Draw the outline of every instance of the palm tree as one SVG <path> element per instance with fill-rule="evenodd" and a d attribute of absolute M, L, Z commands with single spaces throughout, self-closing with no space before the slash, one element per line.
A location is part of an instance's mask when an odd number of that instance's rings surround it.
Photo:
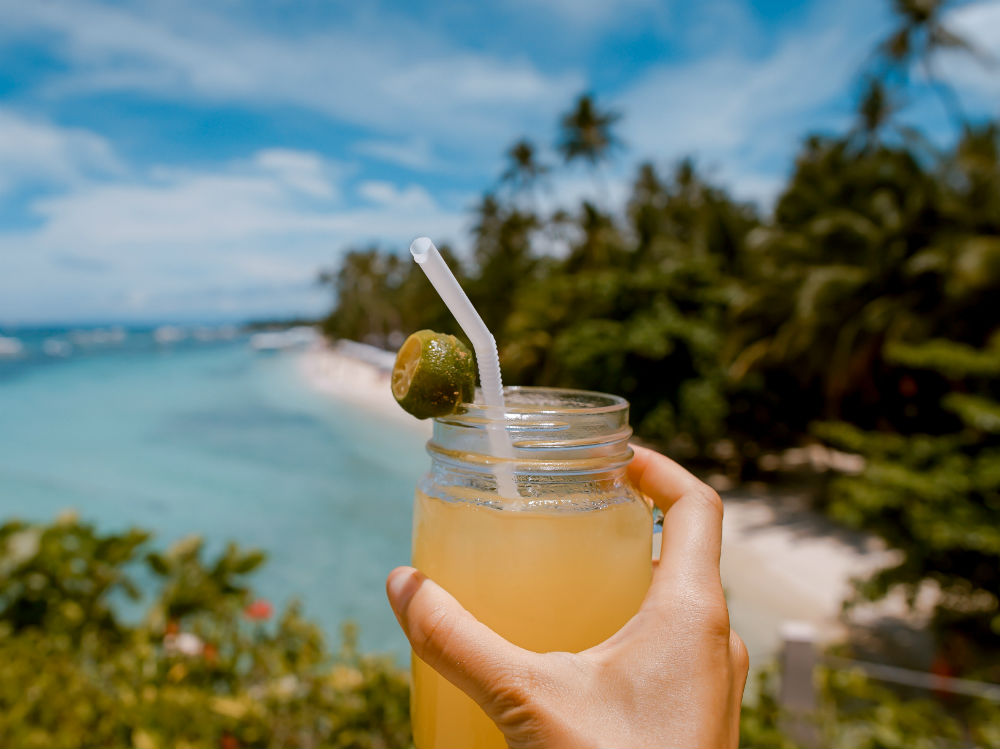
<path fill-rule="evenodd" d="M 385 347 L 389 335 L 400 327 L 401 321 L 393 293 L 405 268 L 398 257 L 372 247 L 365 250 L 352 250 L 346 254 L 339 269 L 335 273 L 328 271 L 320 276 L 320 282 L 333 285 L 338 305 L 324 324 L 324 329 L 331 335 L 359 340 Z"/>
<path fill-rule="evenodd" d="M 535 261 L 532 251 L 531 235 L 538 227 L 538 220 L 533 213 L 519 210 L 516 206 L 505 205 L 490 194 L 485 194 L 476 210 L 477 219 L 473 229 L 474 241 L 473 256 L 476 273 L 467 283 L 467 293 L 489 328 L 498 336 L 502 335 L 504 322 L 511 309 L 510 294 L 532 274 Z"/>
<path fill-rule="evenodd" d="M 529 140 L 522 138 L 513 144 L 506 152 L 508 163 L 507 167 L 501 176 L 502 183 L 511 185 L 516 193 L 525 190 L 530 191 L 538 180 L 549 171 L 549 167 L 538 160 L 536 147 Z"/>
<path fill-rule="evenodd" d="M 606 181 L 598 169 L 600 163 L 606 159 L 612 149 L 621 144 L 611 129 L 620 118 L 620 114 L 613 111 L 602 111 L 597 105 L 592 95 L 584 94 L 579 96 L 573 109 L 562 117 L 560 124 L 560 135 L 556 146 L 567 164 L 579 159 L 585 160 L 596 176 L 600 202 L 606 205 L 608 201 L 608 191 Z"/>
<path fill-rule="evenodd" d="M 949 216 L 960 215 L 962 223 L 980 234 L 1000 235 L 1000 147 L 1000 123 L 992 122 L 981 126 L 967 128 L 954 150 L 953 156 L 945 163 L 942 178 L 954 188 L 955 198 L 949 206 Z"/>
<path fill-rule="evenodd" d="M 786 416 L 793 423 L 797 413 L 861 419 L 875 413 L 884 374 L 882 351 L 885 341 L 917 334 L 923 318 L 916 311 L 935 304 L 933 294 L 911 279 L 911 259 L 924 246 L 935 219 L 937 193 L 932 176 L 909 152 L 884 146 L 858 151 L 845 140 L 809 140 L 786 190 L 776 206 L 774 221 L 751 242 L 753 277 L 735 308 L 732 341 L 738 353 L 730 373 L 737 378 L 750 369 L 770 370 L 795 381 L 805 400 Z M 744 338 L 746 330 L 757 331 Z"/>
<path fill-rule="evenodd" d="M 649 162 L 645 162 L 640 165 L 637 176 L 633 183 L 632 192 L 627 205 L 627 212 L 636 240 L 636 251 L 633 256 L 637 262 L 645 259 L 654 243 L 660 241 L 664 233 L 664 209 L 667 199 L 666 191 L 653 164 Z"/>
<path fill-rule="evenodd" d="M 896 27 L 877 49 L 891 71 L 898 73 L 904 83 L 909 82 L 909 73 L 914 64 L 920 64 L 927 79 L 939 96 L 948 113 L 958 124 L 965 121 L 958 98 L 952 90 L 940 82 L 933 65 L 933 58 L 938 52 L 946 50 L 964 51 L 982 59 L 986 58 L 965 39 L 949 29 L 943 20 L 944 10 L 949 0 L 893 0 L 893 10 L 897 20 Z"/>
<path fill-rule="evenodd" d="M 967 41 L 946 27 L 942 20 L 943 10 L 949 0 L 893 0 L 893 10 L 897 20 L 897 25 L 890 35 L 879 45 L 879 49 L 890 63 L 905 69 L 909 67 L 913 62 L 925 60 L 934 52 L 944 49 L 959 49 L 972 52 L 973 48 Z"/>
<path fill-rule="evenodd" d="M 869 145 L 877 142 L 880 133 L 890 120 L 894 112 L 894 107 L 886 88 L 880 80 L 871 77 L 868 82 L 867 87 L 858 104 L 858 126 Z"/>
<path fill-rule="evenodd" d="M 566 271 L 573 274 L 586 270 L 598 270 L 620 267 L 626 259 L 626 252 L 621 234 L 617 229 L 611 216 L 588 201 L 584 201 L 578 223 L 582 233 L 582 239 L 572 249 L 565 262 Z"/>
<path fill-rule="evenodd" d="M 597 105 L 592 95 L 584 94 L 577 99 L 574 109 L 563 116 L 560 123 L 560 136 L 557 146 L 567 164 L 582 158 L 594 168 L 609 155 L 610 150 L 621 143 L 612 131 L 613 126 L 620 120 L 620 114 L 612 111 L 602 111 Z"/>

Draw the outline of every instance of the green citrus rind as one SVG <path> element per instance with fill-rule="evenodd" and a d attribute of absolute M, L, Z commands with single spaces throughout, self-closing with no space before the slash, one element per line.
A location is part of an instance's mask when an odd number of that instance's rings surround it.
<path fill-rule="evenodd" d="M 400 348 L 392 371 L 391 388 L 395 399 L 404 410 L 420 419 L 444 416 L 454 412 L 460 403 L 473 401 L 476 369 L 473 354 L 465 344 L 454 336 L 424 329 L 411 334 Z"/>

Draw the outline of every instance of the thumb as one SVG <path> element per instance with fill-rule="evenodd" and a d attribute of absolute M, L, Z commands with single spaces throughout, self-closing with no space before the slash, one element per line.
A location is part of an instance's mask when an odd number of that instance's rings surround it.
<path fill-rule="evenodd" d="M 531 653 L 512 644 L 478 620 L 441 587 L 413 567 L 399 567 L 392 571 L 387 580 L 387 594 L 394 612 L 416 655 L 484 708 L 491 704 L 512 676 L 528 667 Z"/>

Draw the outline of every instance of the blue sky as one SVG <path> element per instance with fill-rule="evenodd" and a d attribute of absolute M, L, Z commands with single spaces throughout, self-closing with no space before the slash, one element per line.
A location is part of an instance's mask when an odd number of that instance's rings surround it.
<path fill-rule="evenodd" d="M 735 195 L 768 206 L 787 171 L 803 134 L 845 129 L 865 58 L 891 22 L 885 4 L 876 0 L 809 1 L 508 0 L 497 4 L 406 2 L 335 3 L 329 0 L 136 0 L 132 2 L 0 0 L 0 323 L 112 321 L 191 321 L 321 313 L 330 300 L 314 283 L 318 268 L 333 266 L 346 248 L 374 243 L 403 251 L 415 234 L 467 247 L 471 207 L 503 169 L 503 151 L 520 136 L 532 138 L 552 162 L 557 119 L 584 90 L 623 114 L 618 133 L 627 147 L 606 170 L 611 200 L 622 199 L 637 161 L 647 158 L 664 167 L 689 154 Z M 998 116 L 1000 76 L 955 58 L 939 61 L 974 116 Z M 1000 0 L 959 4 L 951 13 L 952 26 L 1000 57 Z M 558 170 L 551 179 L 550 200 L 570 204 L 594 190 L 594 181 L 579 170 Z M 934 100 L 920 96 L 904 114 L 940 141 L 951 137 L 948 125 Z"/>

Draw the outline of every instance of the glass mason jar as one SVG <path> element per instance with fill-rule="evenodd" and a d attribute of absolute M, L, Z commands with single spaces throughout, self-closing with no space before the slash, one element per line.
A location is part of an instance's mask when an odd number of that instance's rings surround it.
<path fill-rule="evenodd" d="M 414 506 L 413 565 L 454 595 L 474 616 L 514 643 L 529 650 L 578 652 L 598 644 L 618 630 L 638 610 L 651 579 L 652 514 L 649 506 L 627 479 L 625 469 L 632 456 L 627 402 L 620 397 L 594 392 L 540 388 L 506 388 L 506 415 L 478 404 L 467 404 L 461 412 L 435 420 L 433 435 L 427 446 L 432 466 L 417 487 Z M 420 749 L 507 746 L 500 732 L 471 699 L 414 656 L 411 712 L 415 743 Z M 502 419 L 513 445 L 513 458 L 500 459 L 490 452 L 489 425 Z M 494 471 L 500 462 L 512 469 L 520 498 L 500 498 Z"/>

